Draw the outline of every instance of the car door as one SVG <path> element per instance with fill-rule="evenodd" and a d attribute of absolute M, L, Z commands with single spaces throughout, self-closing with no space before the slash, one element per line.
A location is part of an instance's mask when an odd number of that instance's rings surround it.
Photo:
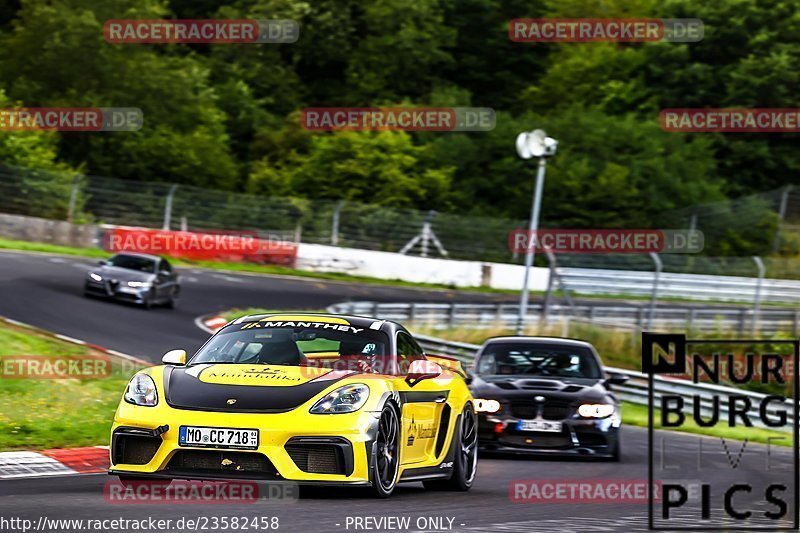
<path fill-rule="evenodd" d="M 448 394 L 449 389 L 438 379 L 425 379 L 414 383 L 404 379 L 397 385 L 403 403 L 401 420 L 403 427 L 401 438 L 401 461 L 405 464 L 423 463 L 434 459 L 439 422 Z M 424 360 L 424 352 L 407 332 L 398 331 L 396 341 L 399 372 L 402 378 L 406 376 L 411 363 L 416 360 Z"/>

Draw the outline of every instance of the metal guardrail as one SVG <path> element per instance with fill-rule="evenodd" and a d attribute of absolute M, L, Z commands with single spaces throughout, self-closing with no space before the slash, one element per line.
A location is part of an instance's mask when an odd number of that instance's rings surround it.
<path fill-rule="evenodd" d="M 571 320 L 635 331 L 645 328 L 652 331 L 685 330 L 702 332 L 721 331 L 751 332 L 756 319 L 755 329 L 762 333 L 789 332 L 796 336 L 800 331 L 800 310 L 790 309 L 761 309 L 756 316 L 754 309 L 742 307 L 655 307 L 653 314 L 653 322 L 649 323 L 650 314 L 649 305 L 610 305 L 606 303 L 572 305 L 549 305 L 546 320 L 547 324 L 556 324 L 566 320 Z M 381 317 L 391 320 L 429 324 L 435 327 L 514 327 L 517 321 L 519 305 L 515 304 L 406 303 L 346 302 L 330 307 L 334 313 Z M 543 318 L 543 304 L 532 304 L 525 322 L 536 323 Z"/>
<path fill-rule="evenodd" d="M 699 402 L 701 415 L 707 419 L 712 413 L 712 402 L 715 397 L 725 397 L 735 394 L 750 398 L 752 406 L 747 415 L 756 427 L 767 427 L 761 421 L 759 410 L 760 403 L 767 395 L 739 389 L 704 383 L 694 383 L 688 380 L 673 379 L 656 376 L 654 380 L 654 403 L 659 405 L 663 394 L 678 395 L 684 399 L 684 412 L 689 420 L 695 404 Z M 480 345 L 451 341 L 423 335 L 414 335 L 426 352 L 454 357 L 471 368 Z M 626 375 L 629 379 L 625 384 L 612 386 L 615 393 L 622 400 L 641 405 L 648 405 L 649 385 L 647 374 L 630 370 L 611 367 L 605 367 L 605 371 Z M 789 431 L 793 425 L 794 403 L 788 399 L 781 403 L 772 402 L 766 411 L 772 420 L 777 420 L 778 411 L 786 411 L 788 422 L 779 428 L 769 428 L 781 431 Z M 727 419 L 729 410 L 726 402 L 720 401 L 719 415 L 721 420 Z"/>
<path fill-rule="evenodd" d="M 661 272 L 658 279 L 657 290 L 659 297 L 686 298 L 702 300 L 741 302 L 753 302 L 759 296 L 762 303 L 800 303 L 800 281 L 783 279 L 691 274 Z M 584 294 L 621 294 L 650 297 L 654 291 L 655 273 L 650 271 L 616 270 L 592 268 L 557 267 L 557 269 L 564 285 L 574 292 Z"/>

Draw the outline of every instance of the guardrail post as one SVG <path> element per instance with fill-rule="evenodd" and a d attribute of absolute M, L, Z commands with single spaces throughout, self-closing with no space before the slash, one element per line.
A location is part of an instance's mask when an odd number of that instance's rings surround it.
<path fill-rule="evenodd" d="M 696 308 L 692 308 L 688 310 L 688 320 L 687 329 L 691 331 L 692 329 L 693 331 L 693 326 L 696 319 L 696 312 L 697 312 Z"/>
<path fill-rule="evenodd" d="M 753 259 L 758 269 L 758 277 L 756 281 L 754 300 L 753 316 L 751 328 L 751 331 L 754 335 L 757 331 L 759 319 L 761 296 L 761 289 L 763 280 L 765 273 L 765 268 L 763 262 L 759 256 L 753 256 Z"/>
<path fill-rule="evenodd" d="M 648 326 L 648 330 L 652 331 L 654 322 L 657 299 L 657 294 L 660 275 L 663 267 L 663 264 L 659 256 L 654 252 L 650 252 L 650 257 L 654 262 L 655 268 L 649 313 Z"/>
<path fill-rule="evenodd" d="M 414 322 L 416 318 L 417 303 L 411 303 L 409 306 L 409 311 L 408 318 L 409 322 Z"/>
<path fill-rule="evenodd" d="M 743 308 L 742 308 L 740 312 L 739 331 L 740 335 L 744 332 L 746 321 L 747 309 Z"/>
<path fill-rule="evenodd" d="M 166 199 L 164 215 L 162 230 L 170 230 L 171 220 L 173 201 L 174 196 L 178 186 L 177 184 L 173 184 L 170 189 L 167 195 Z"/>
<path fill-rule="evenodd" d="M 454 327 L 455 323 L 456 315 L 456 308 L 457 304 L 453 303 L 451 303 L 449 311 L 449 325 L 451 328 Z"/>
<path fill-rule="evenodd" d="M 797 337 L 800 330 L 800 310 L 796 310 L 794 314 L 793 329 L 793 337 Z"/>

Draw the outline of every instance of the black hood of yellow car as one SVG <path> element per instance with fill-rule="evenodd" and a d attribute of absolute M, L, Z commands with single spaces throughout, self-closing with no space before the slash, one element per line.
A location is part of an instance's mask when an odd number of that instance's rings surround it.
<path fill-rule="evenodd" d="M 350 374 L 337 373 L 335 378 L 319 379 L 327 373 L 299 367 L 262 366 L 224 364 L 215 364 L 184 367 L 166 367 L 164 371 L 164 386 L 166 402 L 173 408 L 203 411 L 240 412 L 285 412 L 295 409 Z"/>

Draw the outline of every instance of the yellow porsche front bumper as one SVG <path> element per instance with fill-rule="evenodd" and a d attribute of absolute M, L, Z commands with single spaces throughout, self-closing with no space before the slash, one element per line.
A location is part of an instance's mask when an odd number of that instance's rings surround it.
<path fill-rule="evenodd" d="M 245 413 L 197 411 L 173 408 L 163 402 L 154 407 L 135 406 L 122 401 L 117 412 L 112 429 L 111 474 L 146 477 L 152 476 L 185 479 L 256 479 L 355 484 L 369 483 L 369 454 L 380 414 L 363 409 L 354 413 L 319 415 L 310 413 L 302 407 L 284 413 Z M 259 429 L 258 447 L 254 449 L 214 448 L 179 445 L 180 426 L 224 428 Z"/>

